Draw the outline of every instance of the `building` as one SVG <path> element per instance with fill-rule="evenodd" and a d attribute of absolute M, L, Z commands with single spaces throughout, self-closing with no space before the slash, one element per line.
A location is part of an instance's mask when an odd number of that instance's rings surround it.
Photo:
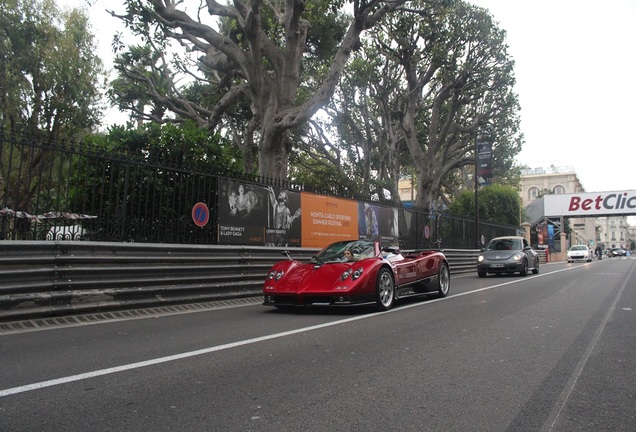
<path fill-rule="evenodd" d="M 586 192 L 576 173 L 572 167 L 556 167 L 553 165 L 548 168 L 541 168 L 525 169 L 521 171 L 521 191 L 522 207 L 525 208 L 538 197 L 547 193 L 560 194 Z"/>
<path fill-rule="evenodd" d="M 415 190 L 412 178 L 413 177 L 408 175 L 404 175 L 399 178 L 398 184 L 398 191 L 401 202 L 405 204 L 409 204 L 413 202 L 415 197 Z"/>
<path fill-rule="evenodd" d="M 633 231 L 628 224 L 625 217 L 599 217 L 597 220 L 597 230 L 599 242 L 606 248 L 619 247 L 631 250 L 631 240 Z"/>

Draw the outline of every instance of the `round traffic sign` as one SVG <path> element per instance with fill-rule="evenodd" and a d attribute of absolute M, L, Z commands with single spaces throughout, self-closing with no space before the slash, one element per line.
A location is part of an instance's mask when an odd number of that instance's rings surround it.
<path fill-rule="evenodd" d="M 202 227 L 208 223 L 209 219 L 209 210 L 205 203 L 200 202 L 195 204 L 192 210 L 192 218 L 194 222 L 197 226 Z"/>
<path fill-rule="evenodd" d="M 425 225 L 424 231 L 424 235 L 426 239 L 429 239 L 430 237 L 430 229 L 428 225 L 426 227 Z"/>

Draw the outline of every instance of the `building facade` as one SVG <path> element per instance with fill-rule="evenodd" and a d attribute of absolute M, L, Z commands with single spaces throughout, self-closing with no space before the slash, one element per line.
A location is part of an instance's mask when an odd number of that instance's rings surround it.
<path fill-rule="evenodd" d="M 557 167 L 553 165 L 547 168 L 539 168 L 525 169 L 521 171 L 521 195 L 523 208 L 525 208 L 533 201 L 540 196 L 548 193 L 559 194 L 586 192 L 576 173 L 572 167 Z"/>

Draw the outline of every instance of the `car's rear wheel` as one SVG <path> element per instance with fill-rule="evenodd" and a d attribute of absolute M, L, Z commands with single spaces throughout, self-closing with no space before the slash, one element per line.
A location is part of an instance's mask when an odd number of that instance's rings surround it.
<path fill-rule="evenodd" d="M 527 276 L 528 274 L 528 261 L 526 260 L 524 260 L 523 264 L 523 268 L 521 272 L 520 271 L 521 276 Z"/>
<path fill-rule="evenodd" d="M 438 297 L 445 297 L 448 295 L 450 286 L 450 274 L 449 269 L 446 263 L 442 263 L 439 270 L 438 275 Z"/>
<path fill-rule="evenodd" d="M 388 310 L 393 306 L 395 299 L 395 286 L 393 278 L 390 271 L 386 268 L 381 268 L 378 274 L 376 288 L 376 301 L 378 309 L 382 311 Z"/>
<path fill-rule="evenodd" d="M 539 272 L 539 261 L 537 260 L 536 264 L 532 271 L 533 274 L 538 274 Z"/>

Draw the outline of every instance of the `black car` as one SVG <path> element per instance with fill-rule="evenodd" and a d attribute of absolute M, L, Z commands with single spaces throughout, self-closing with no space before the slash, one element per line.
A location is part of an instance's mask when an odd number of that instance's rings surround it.
<path fill-rule="evenodd" d="M 625 250 L 621 248 L 610 248 L 607 253 L 608 257 L 625 256 L 627 254 Z"/>
<path fill-rule="evenodd" d="M 493 238 L 479 256 L 477 264 L 477 272 L 479 277 L 485 277 L 488 273 L 497 274 L 508 274 L 519 273 L 523 276 L 528 275 L 530 269 L 534 275 L 539 273 L 539 259 L 538 255 L 532 248 L 524 237 L 512 236 Z"/>

